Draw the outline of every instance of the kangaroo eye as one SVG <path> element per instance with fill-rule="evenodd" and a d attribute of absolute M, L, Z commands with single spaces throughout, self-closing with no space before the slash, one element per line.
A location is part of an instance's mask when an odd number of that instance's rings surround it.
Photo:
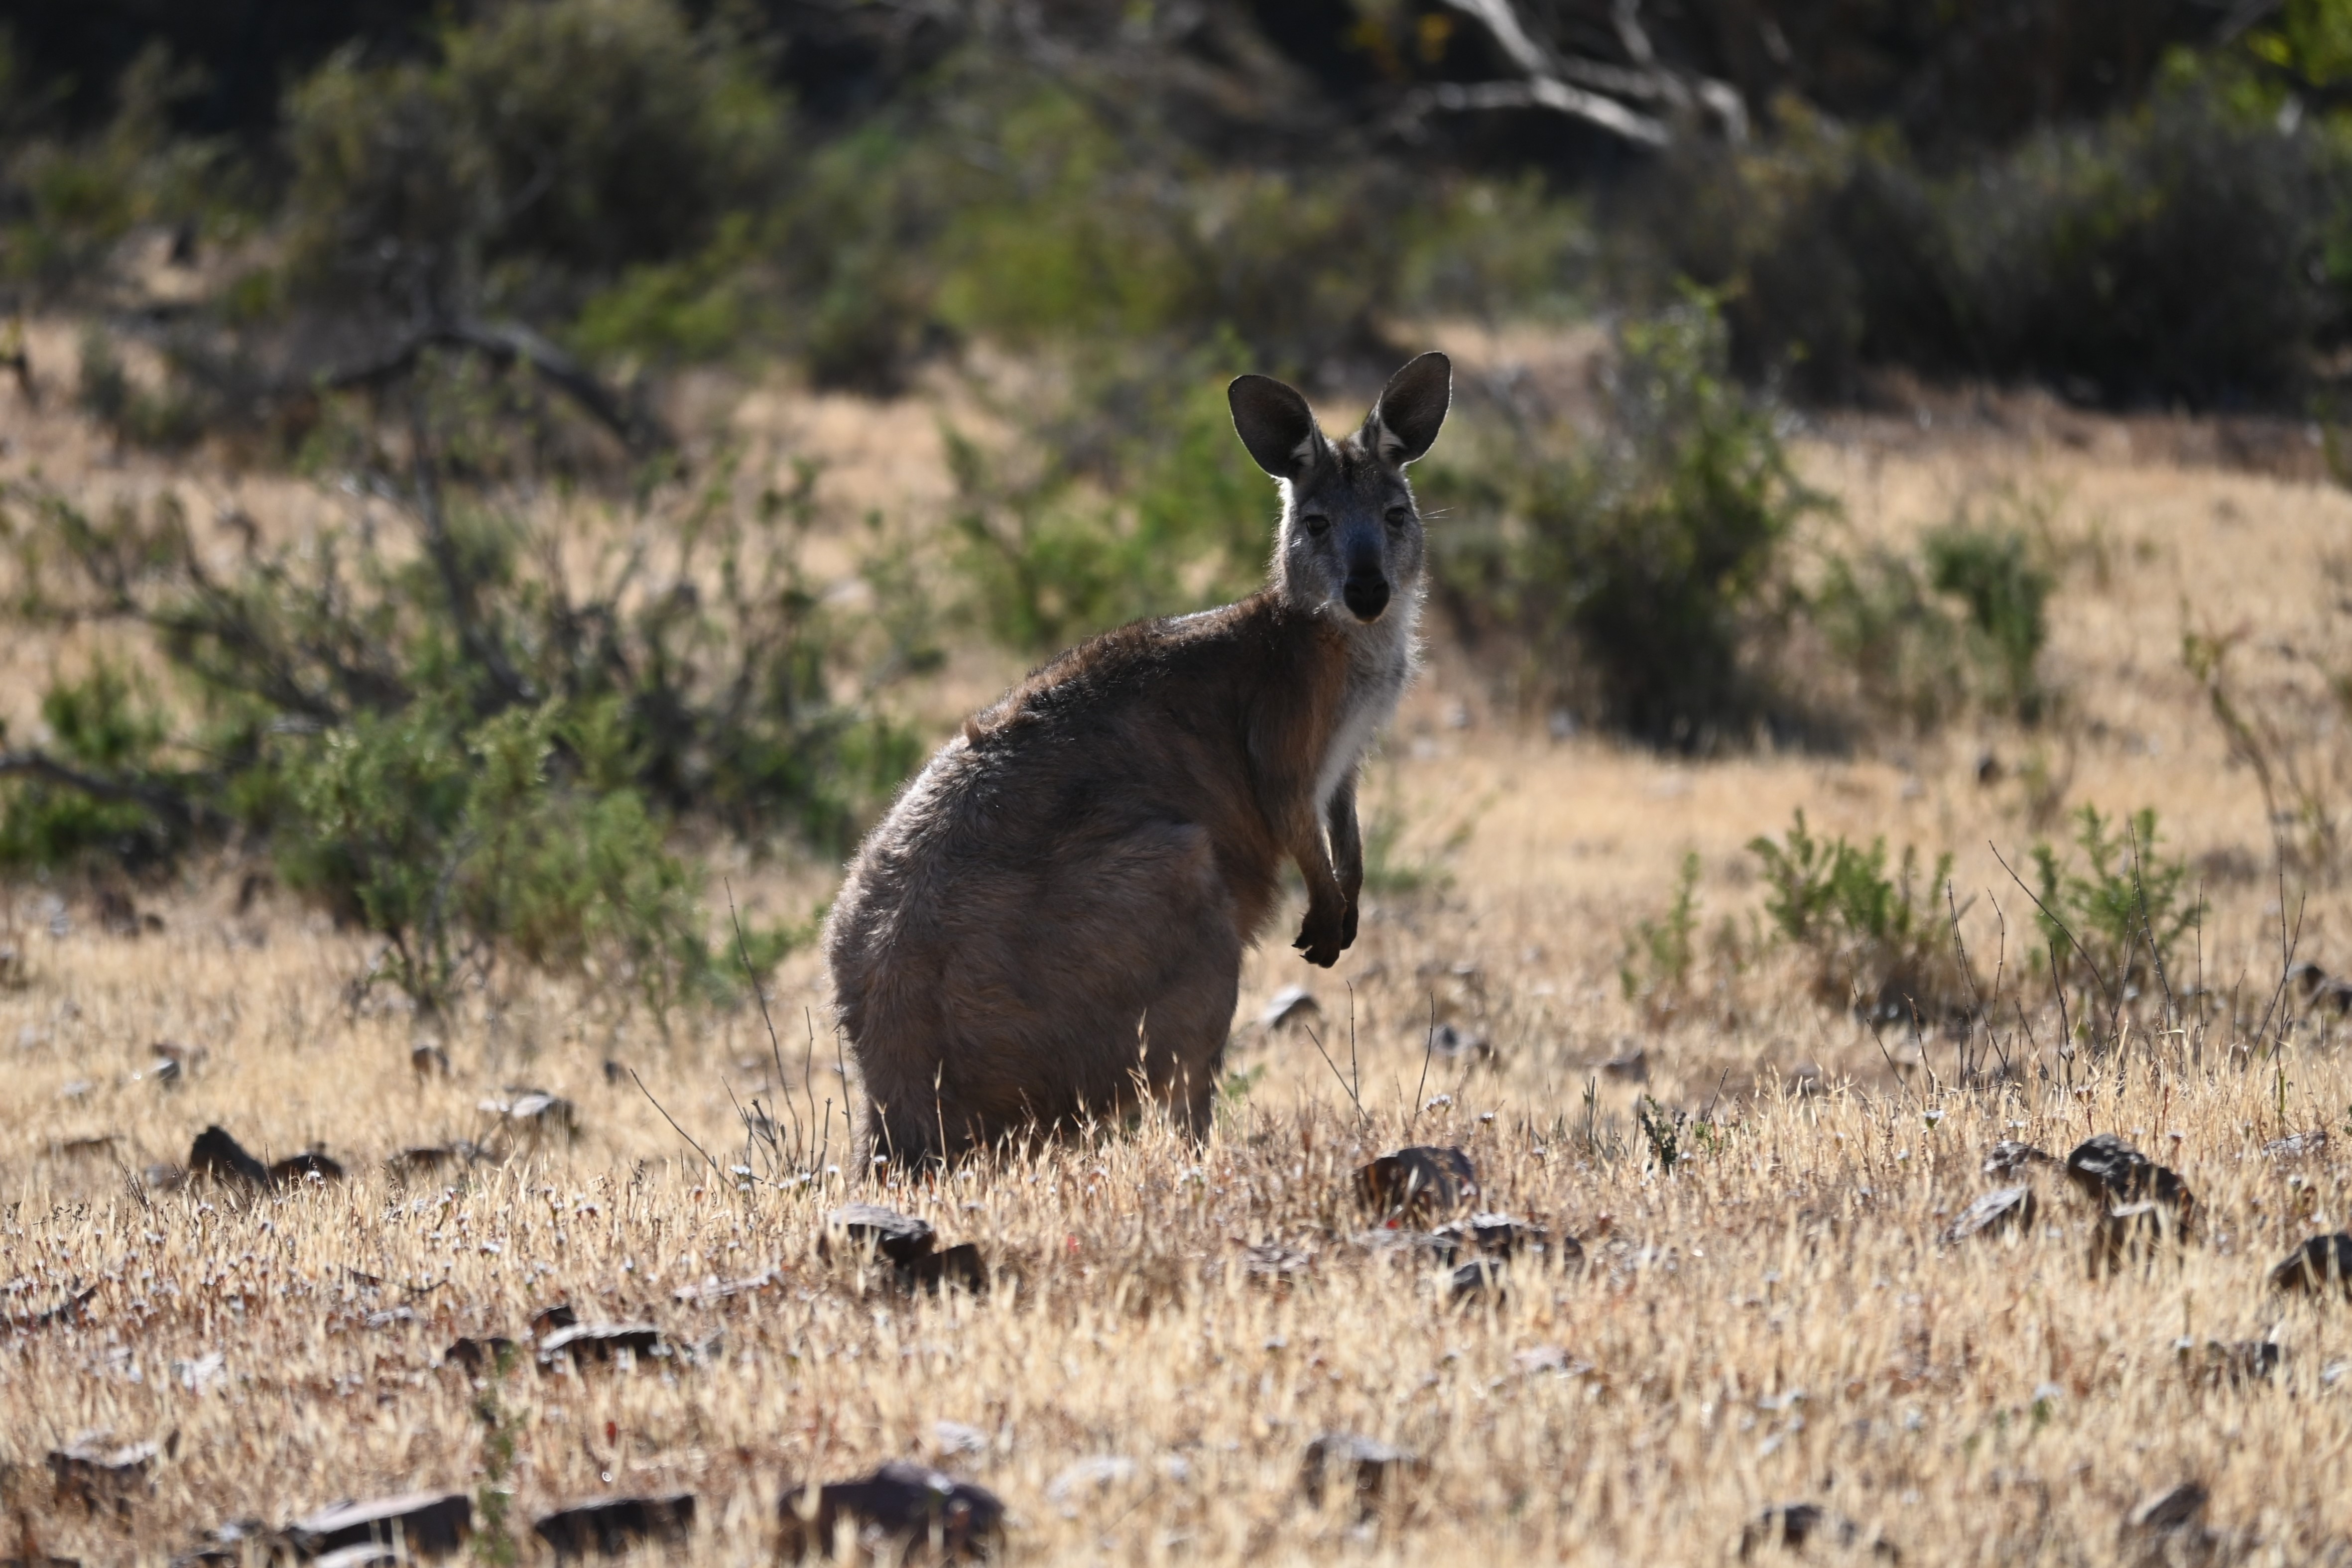
<path fill-rule="evenodd" d="M 1411 515 L 1409 509 L 1402 506 L 1389 507 L 1386 516 L 1386 522 L 1391 528 L 1401 528 L 1407 525 Z"/>
<path fill-rule="evenodd" d="M 1329 517 L 1319 513 L 1309 513 L 1304 518 L 1305 526 L 1311 536 L 1319 538 L 1328 532 L 1330 526 Z"/>

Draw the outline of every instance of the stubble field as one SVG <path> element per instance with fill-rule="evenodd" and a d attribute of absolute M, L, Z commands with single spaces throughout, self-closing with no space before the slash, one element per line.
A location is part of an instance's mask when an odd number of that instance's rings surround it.
<path fill-rule="evenodd" d="M 2277 869 L 2263 799 L 2179 658 L 2183 632 L 2236 632 L 2255 688 L 2352 640 L 2352 499 L 2311 482 L 2202 464 L 2155 423 L 1952 435 L 1855 422 L 1809 437 L 1801 459 L 1860 538 L 1906 539 L 1985 495 L 2034 497 L 2063 569 L 2044 671 L 2063 706 L 2039 729 L 1968 726 L 1854 750 L 1680 763 L 1503 711 L 1444 644 L 1371 771 L 1369 814 L 1395 835 L 1357 946 L 1328 974 L 1298 963 L 1279 930 L 1248 961 L 1220 1126 L 1203 1148 L 1152 1125 L 887 1186 L 852 1157 L 820 964 L 795 954 L 769 987 L 775 1043 L 754 1010 L 688 1020 L 668 1039 L 588 988 L 520 980 L 433 1028 L 351 995 L 366 947 L 229 867 L 137 896 L 161 927 L 115 935 L 87 889 L 18 885 L 0 893 L 0 1554 L 162 1563 L 242 1520 L 274 1530 L 337 1500 L 425 1490 L 469 1498 L 475 1555 L 539 1557 L 533 1520 L 599 1498 L 693 1493 L 695 1525 L 657 1554 L 735 1563 L 775 1554 L 785 1490 L 915 1458 L 1000 1496 L 1015 1561 L 1717 1561 L 1781 1550 L 1753 1526 L 1780 1504 L 1824 1510 L 1808 1552 L 1927 1563 L 2352 1562 L 2352 1301 L 2272 1290 L 2265 1276 L 2301 1240 L 2352 1221 L 2352 1084 L 2340 1021 L 2280 985 L 2289 962 L 2352 967 L 2352 915 L 2340 883 Z M 1954 852 L 1953 896 L 1988 1003 L 1975 1026 L 1865 1020 L 1812 993 L 1800 956 L 1760 940 L 1752 839 L 1802 810 L 1815 830 Z M 2031 900 L 2006 871 L 2081 805 L 2153 809 L 2209 901 L 2189 973 L 2071 1034 L 2032 956 Z M 1486 1209 L 1542 1228 L 1547 1240 L 1466 1277 L 1357 1203 L 1353 1172 L 1405 1144 L 1460 1146 Z M 2094 1201 L 2053 1169 L 1987 1176 L 1991 1146 L 2018 1139 L 2056 1155 L 2111 1132 L 2182 1176 L 2197 1197 L 2187 1243 L 2095 1270 Z M 980 1250 L 989 1290 L 902 1292 L 889 1264 L 820 1240 L 828 1211 L 883 1203 Z M 1751 935 L 1706 952 L 1671 1009 L 1627 998 L 1627 931 L 1659 914 L 1692 851 L 1703 927 Z M 163 482 L 133 458 L 110 465 L 58 416 L 13 409 L 7 464 L 89 488 Z M 538 1369 L 531 1319 L 551 1305 L 659 1330 L 658 1352 Z M 215 1124 L 267 1162 L 320 1149 L 346 1175 L 253 1187 L 172 1171 Z M 769 863 L 728 873 L 747 904 L 800 909 L 829 892 L 830 867 Z M 804 441 L 855 444 L 864 419 L 922 420 L 778 396 L 768 412 Z M 127 1485 L 59 1486 L 53 1450 L 159 1445 Z M 1394 1460 L 1308 1493 L 1309 1445 L 1339 1433 L 1390 1446 Z M 2037 1192 L 2027 1223 L 1948 1240 L 1973 1199 L 2015 1181 Z M 971 656 L 929 698 L 943 716 L 1012 672 Z M 60 652 L 15 638 L 0 667 L 27 684 Z M 573 1125 L 512 1113 L 533 1090 L 568 1102 Z M 452 1344 L 495 1334 L 518 1345 L 469 1369 Z M 1300 983 L 1318 1007 L 1268 1025 L 1267 1003 Z"/>

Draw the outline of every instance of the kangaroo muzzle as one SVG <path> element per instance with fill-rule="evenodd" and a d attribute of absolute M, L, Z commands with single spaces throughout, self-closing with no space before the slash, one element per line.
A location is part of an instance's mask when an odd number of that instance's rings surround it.
<path fill-rule="evenodd" d="M 1391 587 L 1383 576 L 1355 577 L 1351 576 L 1343 584 L 1342 598 L 1348 608 L 1362 622 L 1377 621 L 1391 599 Z"/>

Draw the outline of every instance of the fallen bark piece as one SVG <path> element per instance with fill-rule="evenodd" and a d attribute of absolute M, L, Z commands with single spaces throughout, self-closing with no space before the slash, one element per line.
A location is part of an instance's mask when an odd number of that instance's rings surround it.
<path fill-rule="evenodd" d="M 918 1257 L 899 1266 L 898 1276 L 902 1288 L 937 1294 L 951 1286 L 975 1295 L 986 1292 L 989 1282 L 988 1270 L 976 1244 L 967 1242 Z"/>
<path fill-rule="evenodd" d="M 2032 1189 L 2025 1185 L 1995 1189 L 1978 1197 L 1947 1230 L 1943 1239 L 1953 1244 L 1979 1235 L 1995 1235 L 2030 1228 L 2037 1216 L 2038 1203 Z"/>
<path fill-rule="evenodd" d="M 1404 1480 L 1426 1469 L 1426 1462 L 1412 1451 L 1351 1432 L 1325 1432 L 1309 1442 L 1301 1463 L 1300 1485 L 1312 1505 L 1321 1506 L 1328 1488 L 1342 1481 L 1348 1486 L 1360 1511 L 1370 1513 Z"/>
<path fill-rule="evenodd" d="M 625 1352 L 636 1358 L 666 1354 L 669 1352 L 656 1325 L 641 1322 L 577 1323 L 545 1335 L 540 1342 L 539 1359 L 542 1366 L 552 1367 L 568 1355 L 576 1363 L 607 1363 Z"/>
<path fill-rule="evenodd" d="M 2203 1513 L 2210 1497 L 2207 1487 L 2192 1479 L 2145 1497 L 2130 1513 L 2126 1521 L 2130 1530 L 2152 1533 L 2165 1533 L 2179 1531 L 2196 1522 Z"/>
<path fill-rule="evenodd" d="M 2002 1140 L 1990 1148 L 1982 1164 L 1982 1173 L 1989 1177 L 2000 1178 L 2013 1176 L 2037 1166 L 2055 1166 L 2061 1162 L 2040 1148 L 2018 1140 Z"/>
<path fill-rule="evenodd" d="M 875 1204 L 852 1204 L 835 1210 L 826 1218 L 824 1241 L 829 1243 L 836 1236 L 852 1248 L 868 1250 L 897 1264 L 908 1264 L 932 1251 L 937 1239 L 931 1226 L 920 1219 Z"/>
<path fill-rule="evenodd" d="M 1792 1502 L 1768 1508 L 1743 1528 L 1738 1553 L 1744 1560 L 1759 1547 L 1779 1546 L 1800 1550 L 1816 1538 L 1848 1551 L 1865 1543 L 1874 1553 L 1891 1561 L 1899 1561 L 1900 1552 L 1890 1543 L 1847 1517 L 1811 1502 Z"/>
<path fill-rule="evenodd" d="M 1458 1147 L 1411 1146 L 1380 1156 L 1356 1172 L 1354 1185 L 1359 1202 L 1389 1219 L 1408 1219 L 1419 1222 L 1460 1209 L 1479 1193 L 1473 1164 L 1466 1153 Z"/>
<path fill-rule="evenodd" d="M 293 1521 L 286 1532 L 301 1555 L 316 1558 L 346 1547 L 373 1543 L 396 1545 L 412 1555 L 441 1556 L 457 1552 L 471 1532 L 473 1506 L 466 1494 L 418 1492 L 373 1500 L 336 1505 Z"/>
<path fill-rule="evenodd" d="M 340 1181 L 344 1177 L 343 1166 L 320 1152 L 310 1151 L 290 1156 L 268 1167 L 268 1176 L 272 1186 L 286 1186 L 302 1180 Z"/>
<path fill-rule="evenodd" d="M 848 1524 L 861 1540 L 882 1543 L 928 1542 L 943 1560 L 985 1555 L 1001 1538 L 1004 1511 L 1002 1501 L 988 1490 L 916 1463 L 887 1461 L 865 1477 L 823 1485 L 812 1499 L 807 1487 L 787 1490 L 781 1503 L 781 1551 L 787 1559 L 831 1554 L 840 1526 Z"/>
<path fill-rule="evenodd" d="M 150 1441 L 110 1449 L 79 1443 L 47 1454 L 57 1496 L 79 1500 L 87 1511 L 104 1501 L 125 1507 L 132 1493 L 152 1484 L 149 1472 L 162 1445 Z"/>
<path fill-rule="evenodd" d="M 1449 1300 L 1457 1304 L 1488 1304 L 1499 1306 L 1507 1299 L 1504 1265 L 1497 1261 L 1482 1259 L 1462 1264 L 1452 1272 L 1449 1284 Z"/>
<path fill-rule="evenodd" d="M 1479 1213 L 1438 1228 L 1433 1234 L 1456 1248 L 1465 1248 L 1495 1257 L 1513 1257 L 1523 1251 L 1545 1252 L 1552 1241 L 1549 1229 L 1506 1213 Z"/>
<path fill-rule="evenodd" d="M 501 1360 L 512 1358 L 517 1351 L 516 1342 L 505 1336 L 491 1335 L 479 1337 L 461 1337 L 452 1343 L 444 1354 L 444 1364 L 454 1364 L 472 1374 L 495 1373 Z"/>
<path fill-rule="evenodd" d="M 619 1556 L 642 1541 L 681 1542 L 690 1535 L 696 1516 L 696 1498 L 688 1492 L 664 1497 L 630 1497 L 600 1500 L 550 1513 L 534 1523 L 534 1532 L 546 1542 L 559 1561 L 592 1555 Z"/>
<path fill-rule="evenodd" d="M 2194 1197 L 2178 1173 L 2158 1165 L 2113 1134 L 2101 1134 L 2083 1143 L 2071 1152 L 2066 1162 L 2067 1176 L 2085 1195 L 2105 1202 L 2127 1204 L 2153 1201 L 2176 1208 L 2185 1227 L 2194 1208 Z"/>
<path fill-rule="evenodd" d="M 2352 1301 L 2352 1231 L 2312 1236 L 2269 1272 L 2269 1284 L 2274 1290 L 2319 1295 L 2334 1290 Z"/>
<path fill-rule="evenodd" d="M 2233 1387 L 2271 1378 L 2284 1360 L 2284 1348 L 2273 1341 L 2206 1342 L 2200 1354 L 2195 1341 L 2184 1338 L 2177 1342 L 2176 1350 L 2181 1364 L 2193 1381 L 2207 1386 L 2226 1385 Z"/>

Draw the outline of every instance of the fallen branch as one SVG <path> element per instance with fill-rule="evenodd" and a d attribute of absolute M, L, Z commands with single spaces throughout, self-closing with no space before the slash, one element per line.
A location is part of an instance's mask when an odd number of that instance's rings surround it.
<path fill-rule="evenodd" d="M 139 781 L 110 779 L 75 768 L 37 749 L 0 751 L 0 778 L 23 777 L 38 778 L 73 789 L 100 800 L 141 804 L 184 827 L 192 827 L 211 815 L 207 810 L 184 793 L 158 785 Z"/>
<path fill-rule="evenodd" d="M 487 323 L 461 319 L 430 321 L 374 360 L 321 375 L 320 385 L 336 391 L 381 385 L 408 374 L 425 350 L 436 347 L 463 349 L 481 353 L 503 366 L 520 361 L 607 427 L 636 452 L 674 449 L 677 440 L 659 422 L 635 406 L 552 342 L 519 322 Z"/>

